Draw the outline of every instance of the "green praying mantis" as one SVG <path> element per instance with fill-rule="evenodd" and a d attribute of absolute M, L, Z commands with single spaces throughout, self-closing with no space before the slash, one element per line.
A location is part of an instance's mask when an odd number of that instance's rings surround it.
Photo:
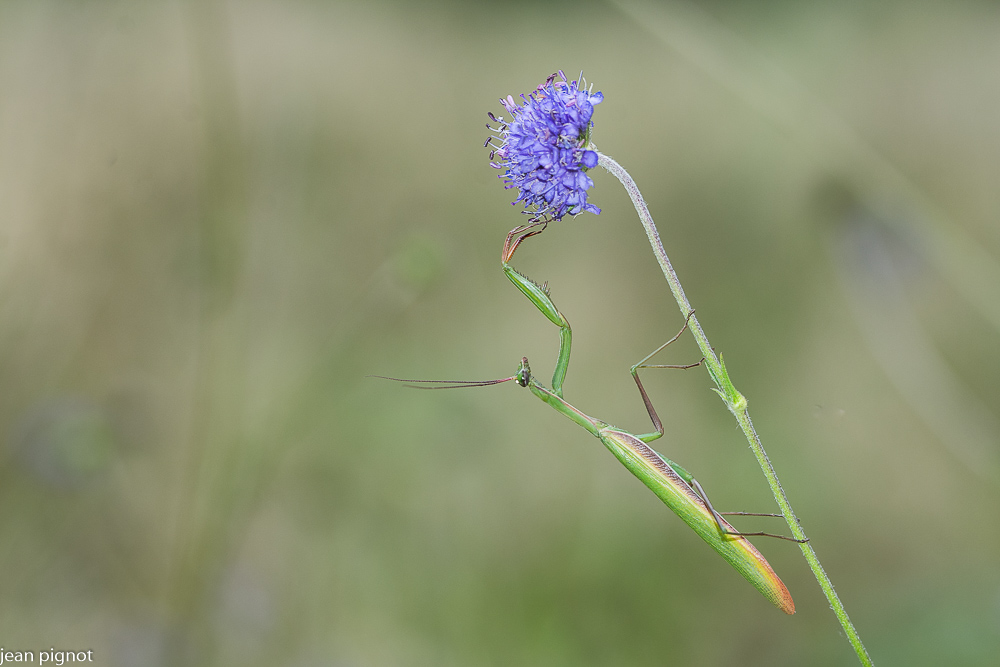
<path fill-rule="evenodd" d="M 598 438 L 624 466 L 640 480 L 692 529 L 772 603 L 787 614 L 794 614 L 795 606 L 789 591 L 762 555 L 746 538 L 755 535 L 798 541 L 793 538 L 761 532 L 741 533 L 726 521 L 712 506 L 705 492 L 693 475 L 676 463 L 654 451 L 648 444 L 664 435 L 664 428 L 641 382 L 638 372 L 640 368 L 690 368 L 700 365 L 702 361 L 686 365 L 652 365 L 645 363 L 680 337 L 687 327 L 687 320 L 677 334 L 630 369 L 656 431 L 636 435 L 586 414 L 565 400 L 562 389 L 569 363 L 572 336 L 570 324 L 552 301 L 547 285 L 539 285 L 510 266 L 510 260 L 520 243 L 544 230 L 547 220 L 535 220 L 511 230 L 506 239 L 502 253 L 502 268 L 508 278 L 559 330 L 559 349 L 550 389 L 545 387 L 532 375 L 527 358 L 523 357 L 515 374 L 506 378 L 483 381 L 405 380 L 398 378 L 376 377 L 415 384 L 423 388 L 451 388 L 487 386 L 513 381 L 521 387 L 529 389 L 538 398 Z M 781 515 L 734 512 L 729 514 L 760 516 L 777 516 Z"/>

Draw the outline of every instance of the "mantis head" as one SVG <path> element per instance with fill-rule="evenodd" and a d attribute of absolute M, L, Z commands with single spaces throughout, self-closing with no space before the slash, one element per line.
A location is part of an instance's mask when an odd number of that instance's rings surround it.
<path fill-rule="evenodd" d="M 527 387 L 531 378 L 530 368 L 526 357 L 522 357 L 518 370 L 513 377 L 521 387 Z"/>

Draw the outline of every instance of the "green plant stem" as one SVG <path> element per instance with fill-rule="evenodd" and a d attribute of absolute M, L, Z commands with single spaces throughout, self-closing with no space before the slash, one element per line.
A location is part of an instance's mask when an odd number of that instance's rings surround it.
<path fill-rule="evenodd" d="M 627 171 L 612 158 L 598 151 L 600 165 L 620 181 L 630 196 L 658 261 L 683 316 L 688 319 L 689 327 L 705 359 L 705 363 L 719 393 L 739 423 L 768 481 L 775 499 L 794 537 L 799 540 L 807 540 L 806 535 L 794 513 L 775 471 L 751 422 L 745 398 L 737 391 L 730 381 L 723 362 L 717 357 L 697 319 L 666 253 L 655 225 L 639 189 Z M 862 664 L 868 666 L 873 664 L 861 640 L 822 566 L 810 542 L 801 542 L 799 546 Z M 591 143 L 590 149 L 597 150 Z"/>

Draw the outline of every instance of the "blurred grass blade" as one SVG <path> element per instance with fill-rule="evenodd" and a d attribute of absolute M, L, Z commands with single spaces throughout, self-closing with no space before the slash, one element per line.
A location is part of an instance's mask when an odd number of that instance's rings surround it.
<path fill-rule="evenodd" d="M 869 213 L 863 210 L 852 216 L 831 245 L 831 252 L 839 281 L 870 351 L 882 370 L 899 393 L 955 459 L 976 476 L 996 484 L 1000 481 L 997 446 L 1000 441 L 1000 424 L 988 408 L 954 372 L 935 347 L 909 303 L 903 281 L 893 261 L 886 235 Z"/>
<path fill-rule="evenodd" d="M 886 199 L 909 212 L 906 216 L 896 217 L 886 222 L 900 226 L 900 232 L 918 236 L 920 250 L 926 259 L 972 307 L 1000 331 L 1000 302 L 994 286 L 1000 285 L 1000 262 L 956 224 L 905 175 L 861 136 L 854 128 L 776 63 L 765 57 L 757 48 L 723 25 L 710 14 L 691 3 L 669 2 L 654 5 L 644 0 L 612 0 L 615 5 L 677 55 L 733 93 L 761 115 L 795 132 L 795 140 L 804 144 L 804 150 L 819 161 L 817 169 L 835 173 L 849 180 L 855 195 L 874 211 Z"/>

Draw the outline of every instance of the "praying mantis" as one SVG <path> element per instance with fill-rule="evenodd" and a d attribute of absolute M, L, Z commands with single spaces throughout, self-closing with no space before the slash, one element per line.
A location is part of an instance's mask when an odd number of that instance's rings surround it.
<path fill-rule="evenodd" d="M 598 438 L 616 458 L 767 599 L 787 614 L 795 613 L 794 602 L 788 590 L 763 556 L 746 538 L 751 534 L 797 541 L 793 538 L 761 532 L 740 533 L 713 508 L 700 484 L 687 470 L 653 450 L 648 444 L 664 435 L 664 428 L 641 382 L 638 372 L 640 368 L 693 368 L 701 363 L 674 366 L 646 364 L 650 359 L 680 337 L 687 327 L 687 320 L 677 334 L 630 369 L 656 431 L 636 435 L 586 414 L 565 400 L 562 389 L 569 363 L 572 336 L 570 324 L 552 301 L 547 285 L 539 285 L 514 269 L 509 263 L 520 242 L 545 230 L 547 220 L 535 220 L 508 233 L 502 252 L 502 268 L 508 278 L 559 330 L 560 344 L 550 389 L 541 384 L 531 372 L 527 358 L 523 356 L 514 376 L 484 381 L 403 380 L 398 378 L 376 377 L 415 384 L 423 388 L 455 388 L 493 385 L 513 381 L 522 388 L 527 388 L 538 398 Z M 734 512 L 729 514 L 771 516 L 781 515 Z"/>

